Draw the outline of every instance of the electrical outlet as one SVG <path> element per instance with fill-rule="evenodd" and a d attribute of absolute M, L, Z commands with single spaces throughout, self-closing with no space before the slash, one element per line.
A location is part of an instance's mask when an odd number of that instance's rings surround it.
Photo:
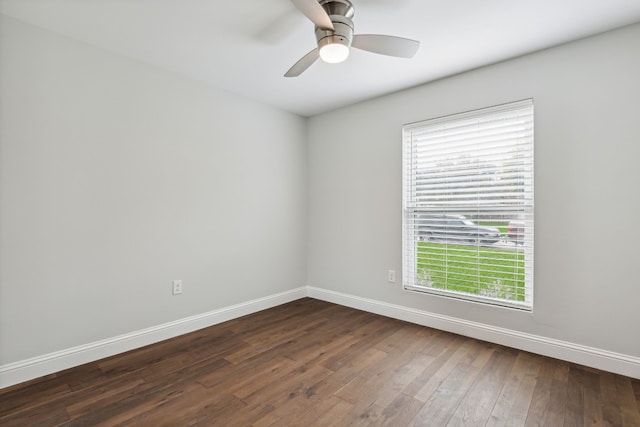
<path fill-rule="evenodd" d="M 395 270 L 388 270 L 388 282 L 393 283 L 395 283 L 396 279 L 395 272 Z"/>
<path fill-rule="evenodd" d="M 173 282 L 172 293 L 173 295 L 177 295 L 182 293 L 183 287 L 183 281 L 181 280 L 174 280 Z"/>

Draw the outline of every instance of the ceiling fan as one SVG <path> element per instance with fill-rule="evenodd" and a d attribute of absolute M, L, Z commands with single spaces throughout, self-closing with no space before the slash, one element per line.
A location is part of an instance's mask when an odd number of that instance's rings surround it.
<path fill-rule="evenodd" d="M 338 63 L 347 59 L 351 47 L 379 54 L 398 57 L 410 58 L 414 56 L 420 45 L 419 41 L 393 36 L 374 34 L 353 34 L 354 30 L 352 18 L 354 14 L 353 4 L 348 0 L 291 0 L 296 7 L 315 24 L 315 33 L 318 46 L 299 60 L 286 72 L 285 77 L 295 77 L 301 74 L 320 58 L 324 61 L 330 63 Z"/>

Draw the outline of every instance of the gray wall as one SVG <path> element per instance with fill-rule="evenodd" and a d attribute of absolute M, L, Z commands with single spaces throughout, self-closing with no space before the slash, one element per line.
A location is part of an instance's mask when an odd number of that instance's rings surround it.
<path fill-rule="evenodd" d="M 214 89 L 158 69 L 3 17 L 0 23 L 0 94 L 0 365 L 88 343 L 302 286 L 306 276 L 306 120 Z M 172 279 L 184 279 L 184 294 L 173 297 L 170 292 Z"/>
<path fill-rule="evenodd" d="M 637 337 L 640 298 L 639 259 L 640 159 L 640 25 L 633 26 L 470 72 L 311 118 L 309 124 L 309 224 L 308 285 L 499 327 L 510 329 L 640 357 L 640 341 Z M 387 284 L 387 269 L 401 270 L 401 126 L 408 123 L 527 98 L 535 99 L 535 282 L 534 311 L 530 313 L 403 291 L 400 284 Z"/>
<path fill-rule="evenodd" d="M 3 17 L 0 32 L 0 365 L 54 352 L 295 288 L 303 284 L 640 357 L 640 340 L 633 339 L 639 320 L 640 285 L 636 271 L 640 230 L 637 225 L 639 168 L 640 24 L 304 120 L 149 66 Z M 386 269 L 401 271 L 401 130 L 402 124 L 531 97 L 536 105 L 536 235 L 535 308 L 529 313 L 412 293 L 386 282 Z M 184 279 L 184 295 L 170 295 L 171 279 Z"/>

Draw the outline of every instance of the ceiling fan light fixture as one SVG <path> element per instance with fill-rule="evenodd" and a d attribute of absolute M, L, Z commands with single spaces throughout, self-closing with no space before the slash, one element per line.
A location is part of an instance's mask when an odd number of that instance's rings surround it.
<path fill-rule="evenodd" d="M 326 63 L 339 63 L 344 61 L 348 58 L 351 47 L 361 50 L 388 56 L 410 58 L 415 55 L 420 45 L 419 41 L 399 37 L 376 34 L 360 34 L 354 35 L 354 27 L 352 19 L 354 15 L 354 9 L 351 0 L 290 0 L 315 26 L 314 30 L 318 47 L 310 51 L 299 60 L 285 73 L 284 77 L 295 77 L 300 75 L 320 58 Z"/>
<path fill-rule="evenodd" d="M 325 45 L 320 48 L 319 53 L 320 57 L 324 62 L 333 64 L 338 63 L 345 61 L 348 57 L 350 52 L 349 47 L 344 44 L 338 43 L 331 43 Z"/>

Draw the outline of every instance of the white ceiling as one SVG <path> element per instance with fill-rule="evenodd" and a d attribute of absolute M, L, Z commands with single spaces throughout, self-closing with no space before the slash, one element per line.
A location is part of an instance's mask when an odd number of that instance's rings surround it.
<path fill-rule="evenodd" d="M 353 49 L 348 60 L 342 64 L 330 65 L 319 61 L 298 78 L 284 78 L 283 74 L 302 56 L 315 47 L 313 25 L 286 0 L 0 0 L 0 12 L 13 17 L 121 54 L 126 55 L 297 114 L 308 116 L 373 97 L 636 22 L 640 22 L 640 0 L 352 0 L 355 7 L 355 32 L 387 34 L 420 40 L 422 45 L 414 59 L 390 58 Z"/>

